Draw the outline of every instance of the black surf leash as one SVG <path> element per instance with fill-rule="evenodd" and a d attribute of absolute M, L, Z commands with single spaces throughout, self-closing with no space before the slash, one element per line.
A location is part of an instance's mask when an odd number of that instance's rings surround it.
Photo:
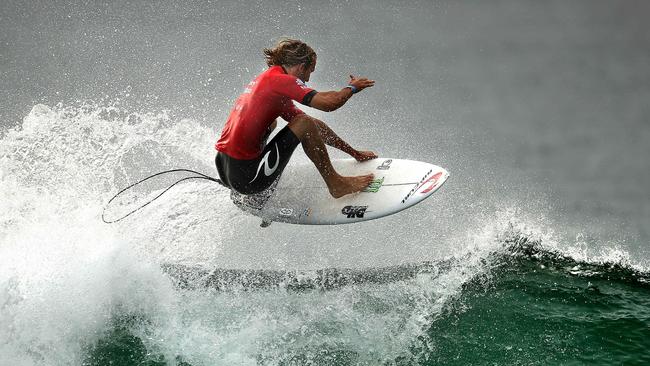
<path fill-rule="evenodd" d="M 122 189 L 109 200 L 103 210 L 102 215 L 102 220 L 106 223 L 114 223 L 122 220 L 145 207 L 160 197 L 174 186 L 184 181 L 192 179 L 203 179 L 215 182 L 225 187 L 227 186 L 218 178 L 216 178 L 188 169 L 173 169 L 160 172 L 147 177 Z M 148 180 L 161 175 L 175 172 L 187 172 L 197 175 L 182 178 L 173 183 L 152 199 L 126 214 L 114 220 L 106 220 L 105 216 L 106 210 L 109 207 L 110 203 L 123 193 L 128 190 Z"/>

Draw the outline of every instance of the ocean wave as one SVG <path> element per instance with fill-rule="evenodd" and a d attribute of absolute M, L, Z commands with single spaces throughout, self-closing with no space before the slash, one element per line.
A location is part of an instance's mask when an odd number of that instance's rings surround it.
<path fill-rule="evenodd" d="M 437 261 L 427 261 L 394 266 L 363 268 L 326 268 L 314 270 L 259 270 L 218 268 L 210 269 L 204 267 L 178 264 L 162 264 L 163 271 L 169 275 L 178 287 L 187 289 L 210 288 L 221 291 L 236 289 L 259 290 L 282 288 L 289 290 L 333 290 L 352 285 L 378 284 L 410 280 L 420 275 L 435 276 L 460 266 L 468 261 L 472 253 Z M 561 272 L 574 276 L 597 279 L 602 279 L 650 286 L 650 272 L 640 266 L 630 264 L 626 256 L 617 251 L 615 255 L 603 255 L 590 259 L 574 258 L 569 254 L 557 249 L 545 247 L 542 240 L 520 232 L 511 225 L 509 229 L 499 234 L 499 242 L 494 251 L 487 253 L 481 260 L 485 266 L 483 271 L 478 271 L 476 275 L 493 276 L 505 267 L 522 271 L 529 269 Z"/>

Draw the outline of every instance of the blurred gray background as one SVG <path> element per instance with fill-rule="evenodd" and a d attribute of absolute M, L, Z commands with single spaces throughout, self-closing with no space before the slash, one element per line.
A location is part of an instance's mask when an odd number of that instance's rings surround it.
<path fill-rule="evenodd" d="M 447 213 L 458 203 L 465 212 L 486 209 L 485 202 L 542 210 L 568 233 L 584 233 L 602 238 L 632 238 L 641 251 L 650 237 L 650 161 L 650 2 L 641 0 L 523 1 L 462 1 L 246 2 L 224 1 L 179 2 L 171 1 L 3 1 L 0 8 L 0 132 L 18 125 L 36 103 L 73 105 L 81 100 L 115 103 L 137 112 L 168 110 L 178 118 L 192 118 L 214 128 L 215 140 L 233 102 L 245 84 L 266 67 L 260 49 L 271 46 L 281 35 L 304 39 L 317 50 L 319 63 L 310 85 L 322 91 L 344 86 L 350 73 L 375 79 L 376 86 L 353 98 L 343 109 L 327 114 L 304 109 L 323 119 L 355 146 L 377 150 L 381 155 L 429 161 L 446 167 L 453 175 L 444 189 Z"/>

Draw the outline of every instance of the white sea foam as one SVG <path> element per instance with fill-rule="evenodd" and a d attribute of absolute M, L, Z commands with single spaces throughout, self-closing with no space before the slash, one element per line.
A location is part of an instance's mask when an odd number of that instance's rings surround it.
<path fill-rule="evenodd" d="M 195 124 L 180 123 L 156 134 L 157 127 L 168 119 L 165 115 L 120 115 L 119 109 L 86 104 L 75 108 L 35 106 L 19 128 L 10 130 L 3 138 L 0 150 L 0 187 L 3 201 L 0 210 L 0 307 L 0 364 L 24 365 L 37 364 L 79 364 L 84 356 L 84 347 L 94 342 L 108 325 L 115 306 L 122 306 L 131 311 L 149 311 L 171 288 L 159 267 L 142 255 L 132 243 L 122 239 L 118 228 L 105 225 L 99 220 L 102 202 L 128 178 L 118 174 L 125 169 L 122 163 L 126 151 L 151 139 L 164 142 L 176 135 L 186 136 L 190 130 L 195 132 L 194 141 L 206 130 Z M 191 143 L 177 149 L 191 156 L 196 145 Z M 140 122 L 133 125 L 128 123 L 135 118 Z"/>

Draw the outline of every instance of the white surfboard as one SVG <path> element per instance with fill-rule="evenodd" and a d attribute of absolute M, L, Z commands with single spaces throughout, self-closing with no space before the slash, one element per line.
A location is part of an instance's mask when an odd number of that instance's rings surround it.
<path fill-rule="evenodd" d="M 336 171 L 345 176 L 353 176 L 373 173 L 375 178 L 372 184 L 364 191 L 336 199 L 331 196 L 322 178 L 313 164 L 288 165 L 274 188 L 263 194 L 251 196 L 245 196 L 235 193 L 231 195 L 234 203 L 244 211 L 263 219 L 262 227 L 267 226 L 272 222 L 315 225 L 352 223 L 370 220 L 393 214 L 415 205 L 430 196 L 444 184 L 450 174 L 446 170 L 438 166 L 423 162 L 398 159 L 378 158 L 364 162 L 358 162 L 353 159 L 337 159 L 332 161 Z"/>

